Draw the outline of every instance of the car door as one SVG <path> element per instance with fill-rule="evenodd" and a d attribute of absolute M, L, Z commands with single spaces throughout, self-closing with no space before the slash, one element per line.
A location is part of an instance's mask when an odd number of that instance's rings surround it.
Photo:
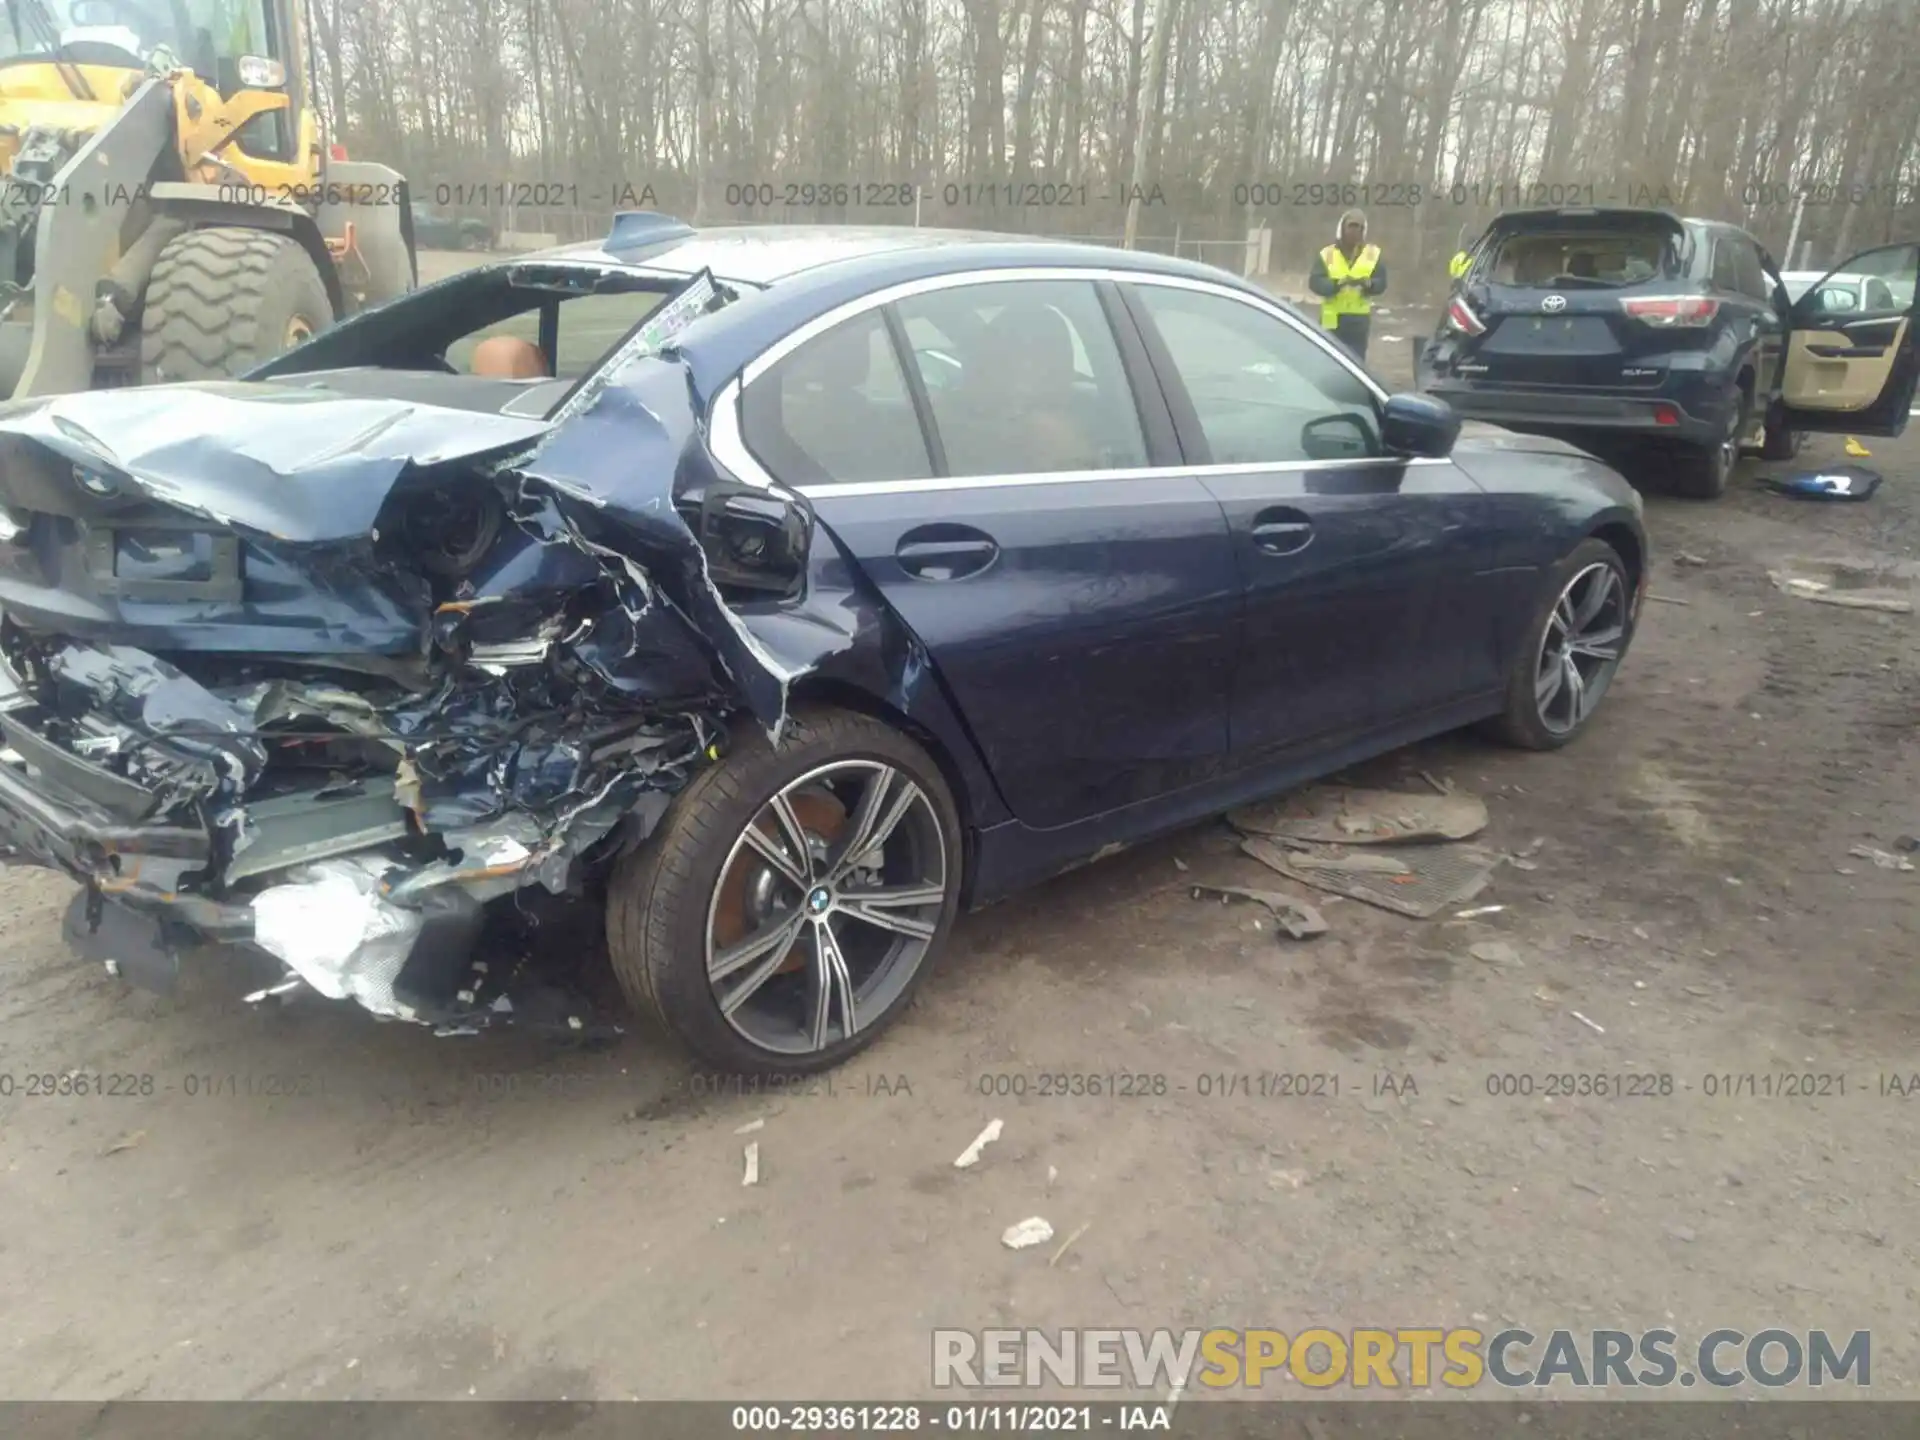
<path fill-rule="evenodd" d="M 1715 236 L 1713 271 L 1716 290 L 1724 284 L 1723 304 L 1740 318 L 1732 328 L 1735 346 L 1749 346 L 1755 378 L 1755 393 L 1763 402 L 1779 381 L 1784 350 L 1785 326 L 1775 304 L 1773 281 L 1767 276 L 1765 256 L 1755 240 L 1742 232 L 1727 231 Z M 1756 415 L 1756 423 L 1764 423 L 1764 413 Z"/>
<path fill-rule="evenodd" d="M 1894 436 L 1904 432 L 1920 377 L 1920 337 L 1915 334 L 1920 312 L 1914 289 L 1920 278 L 1920 243 L 1881 246 L 1851 257 L 1810 288 L 1792 306 L 1781 389 L 1782 421 L 1788 430 Z M 1826 281 L 1841 274 L 1850 278 L 1846 285 Z"/>
<path fill-rule="evenodd" d="M 924 284 L 844 319 L 749 379 L 742 398 L 742 439 L 769 472 L 805 491 L 823 522 L 927 649 L 1016 818 L 1031 828 L 1054 828 L 1179 788 L 1224 768 L 1238 588 L 1222 509 L 1203 485 L 1173 464 L 1171 431 L 1135 336 L 1113 329 L 1101 288 L 1092 277 L 987 279 L 975 274 Z"/>
<path fill-rule="evenodd" d="M 1500 685 L 1495 612 L 1499 593 L 1485 492 L 1446 460 L 1417 460 L 1385 454 L 1378 420 L 1383 394 L 1326 339 L 1251 296 L 1203 283 L 1141 278 L 1122 287 L 1162 381 L 1184 456 L 1225 508 L 1246 600 L 1231 708 L 1231 743 L 1237 758 L 1350 739 Z"/>

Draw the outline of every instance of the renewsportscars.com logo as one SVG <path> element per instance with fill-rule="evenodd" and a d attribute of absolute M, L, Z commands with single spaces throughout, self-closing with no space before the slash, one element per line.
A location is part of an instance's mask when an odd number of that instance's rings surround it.
<path fill-rule="evenodd" d="M 1290 1381 L 1313 1388 L 1452 1389 L 1625 1389 L 1709 1386 L 1714 1388 L 1870 1385 L 1871 1332 L 1857 1330 L 1839 1340 L 1825 1331 L 1715 1329 L 1693 1343 L 1671 1330 L 1554 1330 L 1541 1335 L 1517 1327 L 1489 1334 L 1475 1329 L 1413 1328 L 1306 1329 L 1292 1335 L 1273 1329 L 1143 1330 L 1134 1329 L 980 1330 L 941 1329 L 933 1331 L 933 1385 L 940 1389 L 999 1389 L 1003 1388 L 1258 1389 Z"/>

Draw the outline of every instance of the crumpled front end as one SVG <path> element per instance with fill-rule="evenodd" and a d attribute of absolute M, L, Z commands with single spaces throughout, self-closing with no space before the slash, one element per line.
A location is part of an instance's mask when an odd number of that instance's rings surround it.
<path fill-rule="evenodd" d="M 62 397 L 0 414 L 0 649 L 10 673 L 0 708 L 0 840 L 10 861 L 60 868 L 83 883 L 68 929 L 82 949 L 110 961 L 130 950 L 128 916 L 141 916 L 159 953 L 195 938 L 248 942 L 286 967 L 277 989 L 305 987 L 388 1016 L 462 1027 L 510 1016 L 512 1003 L 482 979 L 474 948 L 493 903 L 531 890 L 578 898 L 616 854 L 644 839 L 691 776 L 719 755 L 732 723 L 783 724 L 789 684 L 821 657 L 774 655 L 734 609 L 801 583 L 812 520 L 801 498 L 742 487 L 712 465 L 686 365 L 638 337 L 633 353 L 542 425 L 263 385 L 212 385 Z"/>

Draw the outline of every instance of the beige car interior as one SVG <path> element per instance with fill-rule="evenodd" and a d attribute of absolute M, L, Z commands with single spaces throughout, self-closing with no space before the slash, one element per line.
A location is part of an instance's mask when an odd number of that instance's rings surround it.
<path fill-rule="evenodd" d="M 1790 337 L 1782 386 L 1783 399 L 1796 408 L 1848 413 L 1866 410 L 1878 399 L 1889 378 L 1906 336 L 1911 316 L 1890 322 L 1886 331 L 1875 331 L 1876 342 L 1884 333 L 1886 344 L 1881 356 L 1870 358 L 1837 358 L 1814 353 L 1822 349 L 1844 350 L 1858 343 L 1845 329 L 1795 330 Z"/>
<path fill-rule="evenodd" d="M 503 379 L 542 379 L 551 377 L 552 369 L 548 358 L 539 346 L 523 338 L 509 335 L 494 335 L 483 340 L 475 347 L 471 362 L 471 373 L 476 376 Z"/>

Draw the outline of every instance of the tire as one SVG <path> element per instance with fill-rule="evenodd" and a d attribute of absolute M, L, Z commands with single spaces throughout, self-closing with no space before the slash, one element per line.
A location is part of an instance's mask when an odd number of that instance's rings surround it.
<path fill-rule="evenodd" d="M 167 244 L 158 258 L 144 298 L 141 344 L 142 382 L 150 384 L 234 377 L 329 327 L 335 318 L 324 281 L 309 255 L 295 240 L 264 230 L 231 225 L 191 230 Z"/>
<path fill-rule="evenodd" d="M 777 748 L 757 729 L 680 793 L 648 841 L 617 863 L 607 891 L 607 937 L 614 974 L 630 1003 L 653 1016 L 700 1061 L 730 1075 L 797 1075 L 829 1069 L 864 1049 L 901 1016 L 943 947 L 959 906 L 963 856 L 958 812 L 939 768 L 919 745 L 876 719 L 849 711 L 822 709 L 793 713 Z M 747 832 L 760 820 L 762 837 L 773 832 L 769 807 L 790 788 L 836 766 L 857 777 L 860 767 L 888 767 L 920 792 L 887 842 L 884 864 L 940 856 L 939 894 L 910 919 L 927 934 L 913 939 L 873 925 L 843 903 L 872 891 L 869 884 L 807 888 L 780 879 L 762 849 L 748 847 Z M 737 887 L 743 905 L 756 893 L 770 897 L 761 913 L 738 916 L 737 950 L 751 950 L 754 937 L 773 933 L 782 916 L 797 917 L 798 931 L 739 967 L 739 990 L 760 979 L 760 988 L 729 1018 L 709 974 L 709 945 L 733 914 L 734 884 L 743 866 L 752 876 Z M 818 937 L 824 927 L 832 936 L 851 990 L 865 992 L 849 1028 L 844 1007 L 822 1028 L 814 1002 L 824 968 Z M 815 818 L 841 802 L 803 789 L 786 800 L 811 840 L 829 827 Z M 831 908 L 815 916 L 810 901 L 829 887 Z M 776 1031 L 790 1012 L 797 1048 Z M 901 895 L 912 887 L 894 873 L 882 878 Z M 844 824 L 858 824 L 857 803 L 847 803 Z M 889 946 L 903 968 L 886 969 Z M 824 848 L 846 843 L 845 829 Z M 894 779 L 891 798 L 907 794 Z M 810 1016 L 814 1034 L 799 1035 Z M 830 1003 L 842 993 L 825 986 Z"/>
<path fill-rule="evenodd" d="M 1586 729 L 1610 685 L 1633 635 L 1626 608 L 1631 604 L 1632 582 L 1619 552 L 1602 540 L 1591 538 L 1582 541 L 1554 570 L 1551 584 L 1513 662 L 1508 679 L 1504 709 L 1489 727 L 1494 737 L 1507 744 L 1529 750 L 1552 750 L 1568 744 Z M 1538 698 L 1537 682 L 1545 672 L 1544 653 L 1562 598 L 1596 567 L 1604 567 L 1618 588 L 1618 636 L 1614 643 L 1615 657 L 1603 672 L 1585 680 L 1591 703 L 1573 723 L 1563 727 L 1550 722 Z M 1605 612 L 1596 619 L 1596 629 L 1604 629 Z"/>

